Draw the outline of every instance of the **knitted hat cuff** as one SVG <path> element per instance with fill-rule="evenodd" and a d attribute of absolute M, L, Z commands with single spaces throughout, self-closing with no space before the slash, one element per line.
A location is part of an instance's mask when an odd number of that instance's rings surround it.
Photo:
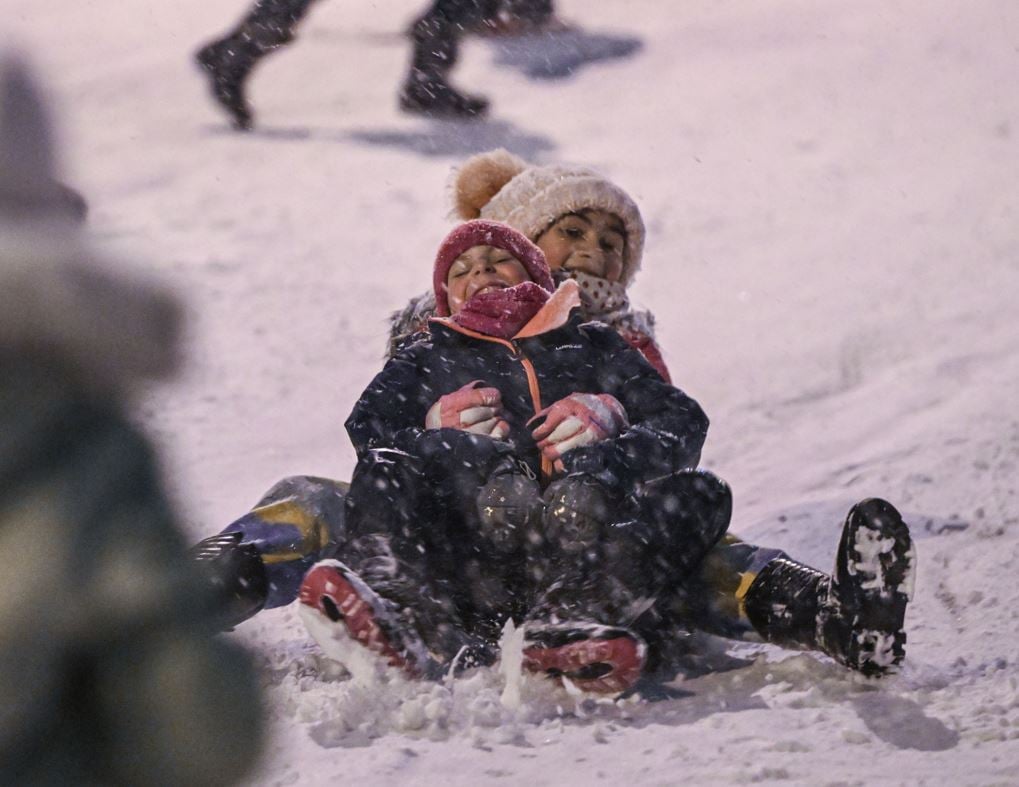
<path fill-rule="evenodd" d="M 540 168 L 535 167 L 521 173 L 502 189 L 481 210 L 482 217 L 504 222 L 518 229 L 530 238 L 536 239 L 562 215 L 587 209 L 600 209 L 617 215 L 622 221 L 627 234 L 627 243 L 621 282 L 628 286 L 639 269 L 642 256 L 645 230 L 639 211 L 627 194 L 613 184 L 589 170 L 570 170 L 550 167 Z"/>

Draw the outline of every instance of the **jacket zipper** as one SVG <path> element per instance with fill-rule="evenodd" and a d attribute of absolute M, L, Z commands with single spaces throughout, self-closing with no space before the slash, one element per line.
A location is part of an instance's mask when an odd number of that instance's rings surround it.
<path fill-rule="evenodd" d="M 540 389 L 537 378 L 536 372 L 530 359 L 523 353 L 515 342 L 510 342 L 514 358 L 520 362 L 525 372 L 535 414 L 543 409 Z M 542 454 L 541 459 L 541 465 L 542 487 L 546 486 L 552 479 L 553 463 Z"/>
<path fill-rule="evenodd" d="M 444 324 L 456 331 L 474 338 L 501 344 L 509 349 L 513 358 L 519 361 L 525 372 L 535 414 L 542 410 L 541 393 L 536 372 L 530 360 L 514 341 L 497 338 L 467 329 L 461 326 L 443 322 Z M 552 480 L 553 472 L 553 462 L 541 454 L 541 484 L 543 488 Z"/>

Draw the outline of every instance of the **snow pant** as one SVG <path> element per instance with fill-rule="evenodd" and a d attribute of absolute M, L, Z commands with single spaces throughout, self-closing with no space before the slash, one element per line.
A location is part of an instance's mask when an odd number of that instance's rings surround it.
<path fill-rule="evenodd" d="M 296 27 L 305 16 L 311 6 L 317 0 L 257 0 L 249 13 L 239 25 L 234 35 L 251 44 L 253 53 L 264 54 L 293 40 Z"/>
<path fill-rule="evenodd" d="M 380 595 L 395 602 L 432 651 L 451 659 L 462 646 L 497 640 L 504 621 L 578 621 L 632 627 L 639 632 L 657 624 L 657 602 L 678 590 L 724 533 L 732 510 L 727 486 L 707 472 L 684 471 L 634 489 L 609 490 L 604 518 L 566 535 L 547 514 L 511 544 L 490 538 L 479 520 L 478 492 L 491 477 L 518 462 L 507 444 L 455 430 L 434 430 L 417 439 L 415 454 L 386 448 L 370 451 L 358 462 L 347 499 L 346 516 L 347 539 L 340 558 Z M 575 474 L 558 482 L 564 485 L 597 483 Z"/>
<path fill-rule="evenodd" d="M 542 622 L 575 620 L 631 628 L 652 644 L 676 596 L 683 596 L 707 555 L 724 536 L 731 516 L 731 494 L 726 484 L 707 471 L 685 470 L 627 489 L 616 489 L 617 498 L 605 497 L 607 516 L 590 518 L 565 539 L 554 531 L 562 524 L 585 518 L 581 506 L 570 507 L 579 486 L 582 500 L 584 487 L 601 487 L 594 479 L 579 473 L 554 482 L 545 493 L 546 507 L 543 533 L 529 540 L 528 575 L 540 579 L 532 583 L 533 603 L 526 618 Z"/>
<path fill-rule="evenodd" d="M 284 606 L 295 600 L 304 574 L 318 559 L 335 558 L 347 561 L 344 547 L 347 542 L 345 499 L 351 484 L 312 476 L 292 476 L 278 482 L 245 514 L 224 529 L 222 533 L 241 532 L 243 537 L 242 543 L 255 545 L 262 557 L 270 587 L 265 608 Z M 691 626 L 722 636 L 739 639 L 756 637 L 743 608 L 742 597 L 760 570 L 773 559 L 788 556 L 782 551 L 745 542 L 732 533 L 725 535 L 707 554 L 687 581 L 684 592 L 674 595 L 669 602 L 671 625 Z M 479 571 L 475 561 L 470 561 L 471 571 L 484 585 L 501 582 L 500 576 Z M 500 594 L 490 587 L 484 595 L 490 597 L 504 595 L 511 598 L 519 589 L 519 581 L 510 593 Z"/>
<path fill-rule="evenodd" d="M 477 492 L 491 475 L 514 461 L 508 444 L 456 430 L 433 430 L 417 439 L 414 453 L 392 449 L 369 450 L 356 465 L 346 503 L 346 540 L 338 558 L 355 571 L 373 590 L 399 607 L 406 623 L 420 635 L 430 650 L 448 661 L 463 647 L 496 641 L 504 621 L 511 616 L 520 617 L 526 604 L 522 556 L 509 556 L 479 528 Z"/>

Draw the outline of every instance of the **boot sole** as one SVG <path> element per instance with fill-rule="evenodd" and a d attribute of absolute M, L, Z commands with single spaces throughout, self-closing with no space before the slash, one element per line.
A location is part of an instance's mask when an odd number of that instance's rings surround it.
<path fill-rule="evenodd" d="M 908 528 L 898 511 L 888 502 L 875 498 L 862 501 L 850 511 L 840 547 L 836 572 L 835 595 L 843 616 L 848 615 L 852 634 L 846 656 L 848 664 L 866 675 L 882 675 L 891 672 L 904 659 L 906 638 L 903 628 L 906 608 L 913 595 L 915 579 L 915 552 Z"/>
<path fill-rule="evenodd" d="M 641 676 L 646 661 L 647 647 L 641 638 L 627 630 L 586 623 L 525 626 L 525 647 L 523 651 L 523 667 L 532 672 L 542 672 L 551 676 L 566 679 L 583 691 L 592 693 L 617 694 L 631 688 Z"/>
<path fill-rule="evenodd" d="M 421 677 L 429 668 L 431 660 L 423 643 L 411 633 L 403 632 L 398 636 L 396 627 L 392 621 L 393 614 L 384 600 L 380 597 L 351 570 L 339 561 L 326 559 L 313 566 L 305 576 L 299 592 L 299 614 L 310 634 L 329 657 L 342 664 L 356 677 L 373 675 L 379 663 L 398 669 L 412 677 Z"/>

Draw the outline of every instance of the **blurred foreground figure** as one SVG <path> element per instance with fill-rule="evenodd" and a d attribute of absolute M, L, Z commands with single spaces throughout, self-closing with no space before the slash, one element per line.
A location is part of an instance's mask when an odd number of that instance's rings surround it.
<path fill-rule="evenodd" d="M 463 94 L 450 85 L 448 77 L 457 60 L 461 38 L 466 34 L 514 34 L 536 29 L 548 23 L 553 17 L 552 0 L 433 0 L 428 9 L 414 22 L 410 31 L 413 46 L 410 67 L 400 93 L 400 107 L 408 112 L 437 117 L 471 118 L 483 115 L 489 106 L 486 98 Z M 209 75 L 213 97 L 229 115 L 236 130 L 249 130 L 253 125 L 253 115 L 246 98 L 246 83 L 252 70 L 261 58 L 294 39 L 295 30 L 315 0 L 257 0 L 250 10 L 229 34 L 204 46 L 196 55 L 197 62 Z"/>
<path fill-rule="evenodd" d="M 176 365 L 177 303 L 167 294 L 108 270 L 96 262 L 77 234 L 81 216 L 56 178 L 48 122 L 26 71 L 16 63 L 0 64 L 0 551 L 4 591 L 0 595 L 0 784 L 226 784 L 238 780 L 256 759 L 261 737 L 261 711 L 248 656 L 234 644 L 210 636 L 219 624 L 196 585 L 160 483 L 155 457 L 144 436 L 129 421 L 126 406 L 136 383 L 169 375 Z"/>

